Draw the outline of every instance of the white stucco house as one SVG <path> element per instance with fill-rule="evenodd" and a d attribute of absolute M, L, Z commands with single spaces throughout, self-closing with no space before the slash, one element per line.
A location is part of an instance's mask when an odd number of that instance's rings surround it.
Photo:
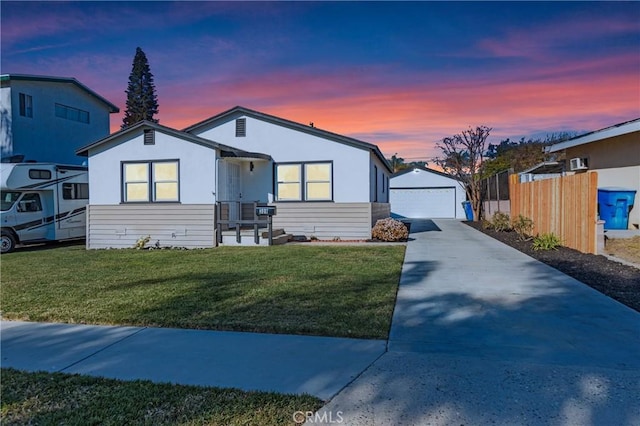
<path fill-rule="evenodd" d="M 110 129 L 110 114 L 120 111 L 116 106 L 74 78 L 17 74 L 2 74 L 0 78 L 0 151 L 3 161 L 35 161 L 71 164 L 80 164 L 84 159 L 76 156 L 75 150 L 91 142 L 109 135 Z"/>
<path fill-rule="evenodd" d="M 88 209 L 87 248 L 130 247 L 142 236 L 148 235 L 162 245 L 189 247 L 211 247 L 217 245 L 216 224 L 222 220 L 249 221 L 254 218 L 254 205 L 276 206 L 273 225 L 289 234 L 324 239 L 367 239 L 371 237 L 371 228 L 377 219 L 390 216 L 389 189 L 390 166 L 376 146 L 365 142 L 241 107 L 236 107 L 180 131 L 150 122 L 142 122 L 79 149 L 77 154 L 88 157 L 90 198 Z"/>
<path fill-rule="evenodd" d="M 442 218 L 465 219 L 465 213 L 462 204 L 466 199 L 466 193 L 463 184 L 452 176 L 436 170 L 422 167 L 414 167 L 400 171 L 390 178 L 390 200 L 392 217 L 399 218 Z"/>

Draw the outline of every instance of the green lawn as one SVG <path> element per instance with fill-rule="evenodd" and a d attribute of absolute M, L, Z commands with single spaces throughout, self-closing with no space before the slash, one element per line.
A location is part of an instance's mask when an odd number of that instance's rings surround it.
<path fill-rule="evenodd" d="M 405 246 L 366 246 L 362 247 L 285 245 L 266 248 L 222 247 L 214 249 L 184 251 L 174 250 L 85 250 L 83 246 L 76 245 L 29 251 L 18 251 L 2 256 L 2 316 L 6 319 L 76 323 L 114 324 L 285 333 L 385 339 L 388 335 Z"/>
<path fill-rule="evenodd" d="M 306 395 L 283 395 L 261 392 L 246 392 L 238 390 L 164 384 L 156 384 L 146 381 L 129 382 L 57 373 L 28 373 L 2 368 L 0 424 L 103 425 L 143 424 L 154 425 L 170 424 L 193 425 L 294 425 L 294 414 L 298 412 L 315 411 L 324 404 L 320 399 Z"/>

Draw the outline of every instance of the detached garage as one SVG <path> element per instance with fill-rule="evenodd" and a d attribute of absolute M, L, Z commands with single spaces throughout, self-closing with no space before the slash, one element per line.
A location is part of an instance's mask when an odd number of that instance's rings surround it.
<path fill-rule="evenodd" d="M 390 180 L 390 200 L 392 216 L 398 218 L 444 218 L 465 219 L 465 214 L 462 204 L 466 199 L 464 187 L 458 180 L 447 174 L 431 169 L 421 167 L 409 168 L 393 175 Z"/>

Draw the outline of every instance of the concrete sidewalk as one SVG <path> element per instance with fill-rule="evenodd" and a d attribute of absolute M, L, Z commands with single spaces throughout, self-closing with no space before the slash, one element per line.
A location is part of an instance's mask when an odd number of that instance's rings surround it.
<path fill-rule="evenodd" d="M 479 425 L 494 424 L 529 425 L 640 425 L 640 314 L 573 279 L 457 221 L 437 220 L 413 222 L 389 340 L 389 350 L 318 413 L 318 418 L 341 417 L 348 425 Z"/>
<path fill-rule="evenodd" d="M 214 386 L 298 394 L 307 393 L 328 401 L 382 354 L 386 348 L 386 341 L 319 337 L 156 328 L 97 326 L 1 321 L 1 365 L 29 371 L 41 371 L 75 373 L 127 380 L 142 379 L 191 385 Z"/>

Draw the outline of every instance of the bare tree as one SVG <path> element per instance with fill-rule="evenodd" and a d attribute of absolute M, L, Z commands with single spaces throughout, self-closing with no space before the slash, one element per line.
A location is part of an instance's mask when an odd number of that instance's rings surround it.
<path fill-rule="evenodd" d="M 436 162 L 444 171 L 460 180 L 465 186 L 467 197 L 471 204 L 474 214 L 474 220 L 480 220 L 482 211 L 482 201 L 481 170 L 486 150 L 485 147 L 486 141 L 492 129 L 486 126 L 477 126 L 475 129 L 471 128 L 453 136 L 444 138 L 436 145 L 442 152 L 443 156 L 437 159 Z"/>

